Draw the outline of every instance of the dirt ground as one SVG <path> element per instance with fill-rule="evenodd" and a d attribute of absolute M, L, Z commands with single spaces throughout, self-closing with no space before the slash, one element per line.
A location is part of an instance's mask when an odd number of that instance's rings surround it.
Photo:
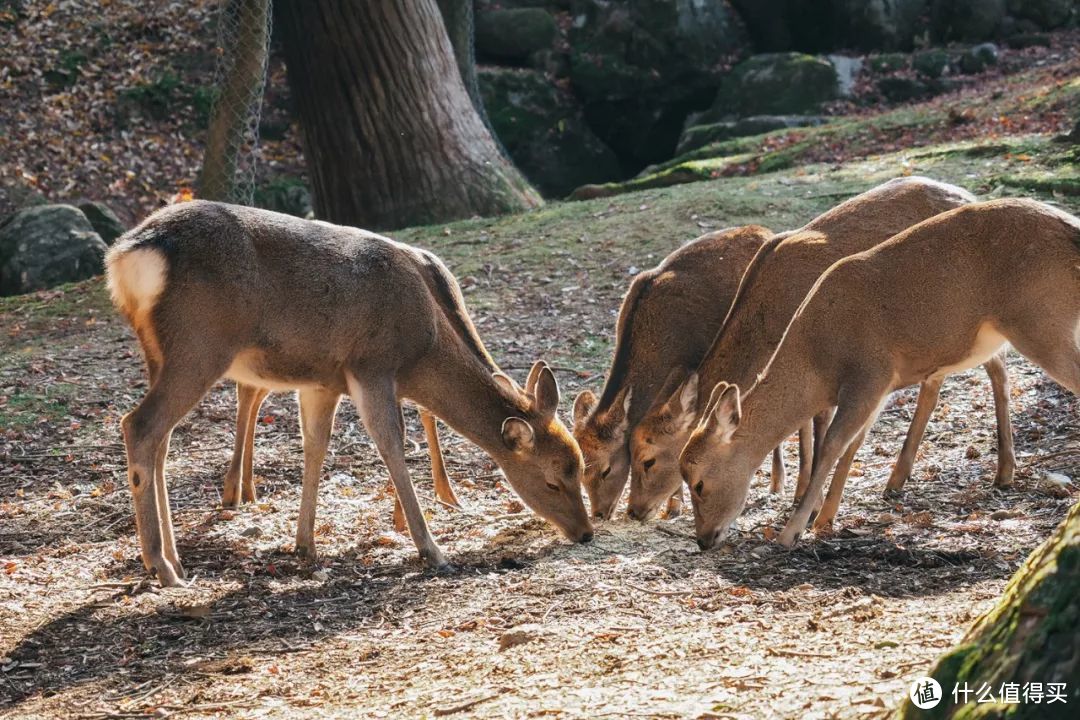
<path fill-rule="evenodd" d="M 457 513 L 433 503 L 425 449 L 413 414 L 411 465 L 438 540 L 460 571 L 441 577 L 422 570 L 409 539 L 391 531 L 387 474 L 347 402 L 340 411 L 320 496 L 317 562 L 301 562 L 290 553 L 299 501 L 300 446 L 293 398 L 274 395 L 263 408 L 255 442 L 259 502 L 235 511 L 220 509 L 220 486 L 232 447 L 233 389 L 223 383 L 204 400 L 175 433 L 168 468 L 180 549 L 193 583 L 166 591 L 146 579 L 139 558 L 117 421 L 146 390 L 136 344 L 109 306 L 100 280 L 0 304 L 0 709 L 2 717 L 559 717 L 840 718 L 885 716 L 926 669 L 998 595 L 1009 576 L 1077 501 L 1080 454 L 1078 402 L 1017 356 L 1009 360 L 1019 468 L 1015 488 L 993 489 L 995 430 L 988 381 L 978 370 L 947 382 L 906 493 L 893 503 L 880 494 L 914 406 L 913 390 L 895 396 L 860 454 L 832 537 L 807 538 L 791 552 L 766 543 L 763 530 L 785 513 L 790 498 L 768 496 L 762 471 L 733 546 L 705 554 L 696 550 L 690 517 L 641 525 L 624 519 L 605 524 L 591 545 L 571 545 L 520 506 L 487 457 L 458 437 L 445 432 L 450 471 L 467 508 Z M 759 180 L 733 179 L 625 196 L 617 201 L 558 205 L 530 215 L 406 231 L 399 238 L 436 249 L 458 274 L 482 335 L 497 359 L 521 380 L 528 363 L 542 354 L 558 367 L 565 412 L 578 388 L 601 384 L 618 302 L 630 274 L 706 229 L 754 221 L 792 228 L 838 201 L 895 173 L 899 159 L 885 156 L 845 169 L 812 168 Z M 991 161 L 939 154 L 905 155 L 904 166 L 994 194 L 981 180 Z M 1046 196 L 1076 213 L 1075 199 Z"/>

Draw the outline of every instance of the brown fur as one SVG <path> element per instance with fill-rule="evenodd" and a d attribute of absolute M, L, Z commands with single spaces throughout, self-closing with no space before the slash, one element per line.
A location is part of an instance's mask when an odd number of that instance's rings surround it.
<path fill-rule="evenodd" d="M 742 397 L 738 386 L 721 383 L 712 389 L 710 406 L 681 454 L 681 469 L 692 490 L 699 545 L 710 548 L 741 512 L 750 478 L 770 447 L 810 416 L 830 406 L 838 407 L 814 468 L 810 488 L 778 539 L 787 546 L 795 542 L 812 514 L 812 493 L 819 492 L 833 463 L 873 421 L 888 392 L 985 362 L 1006 342 L 1074 393 L 1080 391 L 1080 220 L 1034 200 L 1006 199 L 964 206 L 928 219 L 875 247 L 838 262 L 822 275 L 800 306 L 760 378 Z"/>
<path fill-rule="evenodd" d="M 582 449 L 586 464 L 584 482 L 595 518 L 610 516 L 625 486 L 629 470 L 628 435 L 657 396 L 673 367 L 685 373 L 701 359 L 725 314 L 727 301 L 733 297 L 743 270 L 771 231 L 761 227 L 751 226 L 713 232 L 698 238 L 672 253 L 658 266 L 635 276 L 619 311 L 614 358 L 599 402 L 588 391 L 581 394 L 575 404 L 574 435 Z"/>
<path fill-rule="evenodd" d="M 630 503 L 646 513 L 682 484 L 677 458 L 717 384 L 726 381 L 746 388 L 766 365 L 797 307 L 823 271 L 836 261 L 879 244 L 900 231 L 937 214 L 974 201 L 974 197 L 960 188 L 917 177 L 892 180 L 833 208 L 799 230 L 772 239 L 762 247 L 748 267 L 722 328 L 697 369 L 697 399 L 686 406 L 660 403 L 640 423 L 632 439 L 632 456 L 635 470 L 651 459 L 652 468 L 632 484 Z M 809 443 L 802 443 L 804 463 L 796 496 L 802 497 L 809 479 Z M 897 465 L 897 474 L 906 478 L 915 454 L 912 448 Z M 1011 449 L 1011 434 L 1005 410 L 1005 425 L 999 425 L 1000 446 Z M 916 448 L 926 422 L 911 424 L 909 444 Z M 1011 481 L 1012 465 L 1008 458 L 1000 467 L 999 482 Z M 836 475 L 837 491 L 841 490 L 846 476 L 841 471 Z M 823 522 L 831 519 L 832 501 L 822 515 Z M 997 384 L 1002 376 L 991 374 Z"/>
<path fill-rule="evenodd" d="M 452 277 L 432 254 L 363 231 L 247 208 L 198 201 L 162 209 L 116 243 L 106 257 L 110 283 L 122 312 L 132 320 L 130 297 L 139 298 L 161 355 L 145 343 L 152 386 L 140 405 L 122 421 L 144 563 L 169 585 L 184 577 L 173 539 L 164 474 L 164 454 L 172 428 L 222 375 L 263 389 L 299 388 L 305 454 L 304 487 L 297 538 L 297 551 L 313 553 L 313 527 L 319 475 L 340 394 L 349 393 L 390 471 L 410 532 L 426 562 L 436 566 L 447 564 L 426 526 L 405 465 L 400 400 L 408 398 L 428 409 L 492 455 L 523 500 L 577 541 L 591 539 L 591 528 L 580 494 L 581 453 L 556 416 L 558 390 L 552 371 L 539 363 L 533 374 L 533 393 L 526 394 L 494 377 L 497 370 L 476 334 Z M 142 286 L 153 286 L 138 275 L 140 252 L 162 260 L 166 270 L 160 295 L 147 302 Z"/>

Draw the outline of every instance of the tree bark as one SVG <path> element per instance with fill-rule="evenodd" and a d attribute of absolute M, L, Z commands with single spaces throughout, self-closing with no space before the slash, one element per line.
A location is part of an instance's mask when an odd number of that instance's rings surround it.
<path fill-rule="evenodd" d="M 490 124 L 486 122 L 486 112 L 480 96 L 478 80 L 475 65 L 473 0 L 436 0 L 452 47 L 461 78 L 474 107 L 490 129 Z"/>
<path fill-rule="evenodd" d="M 439 222 L 475 215 L 492 215 L 540 206 L 542 200 L 500 151 L 469 99 L 435 0 L 287 0 L 282 3 L 283 37 L 290 84 L 303 130 L 304 150 L 312 180 L 316 215 L 335 222 L 378 230 Z"/>
<path fill-rule="evenodd" d="M 975 622 L 959 645 L 942 657 L 929 675 L 941 684 L 943 700 L 936 708 L 919 710 L 907 699 L 897 713 L 898 720 L 1000 718 L 1042 720 L 1076 718 L 1080 709 L 1080 504 L 1077 504 L 1051 537 L 1036 549 L 1010 581 L 997 605 Z M 989 703 L 977 703 L 973 694 L 966 703 L 954 704 L 953 689 L 957 684 L 977 691 L 985 683 L 992 688 L 994 698 L 1001 700 L 1001 688 L 1004 683 L 1040 683 L 1044 696 L 1049 683 L 1066 683 L 1065 702 Z"/>
<path fill-rule="evenodd" d="M 227 0 L 221 12 L 235 23 L 237 31 L 233 46 L 222 49 L 232 55 L 232 60 L 214 105 L 214 112 L 209 124 L 204 160 L 199 182 L 199 196 L 207 199 L 250 203 L 250 199 L 236 196 L 236 177 L 240 152 L 246 141 L 252 103 L 260 102 L 265 81 L 264 72 L 268 48 L 267 25 L 270 0 Z"/>

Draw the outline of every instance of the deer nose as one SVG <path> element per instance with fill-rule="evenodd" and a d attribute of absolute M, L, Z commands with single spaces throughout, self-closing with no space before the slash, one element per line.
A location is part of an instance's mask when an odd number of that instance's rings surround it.
<path fill-rule="evenodd" d="M 592 541 L 594 536 L 593 532 L 591 530 L 585 532 L 580 536 L 579 541 L 581 543 L 588 543 Z"/>
<path fill-rule="evenodd" d="M 627 513 L 628 517 L 634 520 L 643 520 L 644 518 L 641 514 L 638 509 L 633 506 L 628 506 Z"/>
<path fill-rule="evenodd" d="M 715 544 L 719 533 L 717 530 L 713 530 L 704 535 L 699 535 L 697 538 L 697 543 L 700 550 L 705 551 L 711 549 Z"/>
<path fill-rule="evenodd" d="M 601 521 L 606 519 L 606 514 L 602 511 L 597 511 L 593 513 L 596 520 L 601 520 Z"/>

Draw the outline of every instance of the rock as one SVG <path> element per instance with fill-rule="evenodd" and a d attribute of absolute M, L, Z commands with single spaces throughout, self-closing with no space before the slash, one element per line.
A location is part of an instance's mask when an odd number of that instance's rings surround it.
<path fill-rule="evenodd" d="M 42 205 L 21 210 L 0 224 L 0 296 L 22 294 L 89 278 L 102 272 L 106 245 L 80 210 L 71 205 Z"/>
<path fill-rule="evenodd" d="M 573 0 L 571 7 L 570 47 L 570 77 L 574 92 L 583 102 L 586 119 L 602 141 L 616 153 L 628 173 L 670 158 L 688 113 L 708 108 L 724 75 L 725 59 L 737 56 L 747 46 L 747 36 L 740 20 L 726 0 L 637 0 L 633 2 L 611 2 L 607 0 Z"/>
<path fill-rule="evenodd" d="M 1019 49 L 1038 46 L 1043 47 L 1049 47 L 1051 43 L 1049 34 L 1044 33 L 1040 33 L 1021 32 L 1007 36 L 1006 43 L 1010 48 Z"/>
<path fill-rule="evenodd" d="M 924 15 L 928 0 L 771 0 L 731 0 L 746 24 L 755 48 L 758 52 L 793 50 L 819 52 L 841 49 L 880 50 L 911 50 L 915 43 L 915 39 L 925 31 Z"/>
<path fill-rule="evenodd" d="M 815 110 L 823 103 L 836 98 L 838 94 L 838 79 L 835 67 L 824 58 L 797 53 L 776 53 L 753 56 L 735 67 L 724 80 L 711 112 L 716 120 L 726 116 L 746 116 L 762 114 L 797 114 Z"/>
<path fill-rule="evenodd" d="M 1023 512 L 1016 510 L 1009 510 L 1003 509 L 995 511 L 990 515 L 990 519 L 996 521 L 1002 521 L 1022 516 Z"/>
<path fill-rule="evenodd" d="M 313 572 L 311 576 L 312 580 L 319 582 L 326 582 L 330 576 L 328 571 L 324 569 L 320 569 Z"/>
<path fill-rule="evenodd" d="M 934 39 L 941 41 L 956 40 L 979 41 L 994 37 L 1005 16 L 1005 0 L 933 0 L 930 16 L 931 20 L 930 31 Z"/>
<path fill-rule="evenodd" d="M 616 155 L 596 137 L 586 124 L 581 107 L 573 95 L 552 83 L 540 72 L 524 69 L 481 67 L 478 72 L 479 85 L 488 117 L 497 136 L 517 166 L 542 193 L 548 196 L 563 197 L 580 185 L 606 182 L 622 176 Z"/>
<path fill-rule="evenodd" d="M 536 52 L 551 48 L 559 31 L 552 15 L 542 8 L 522 7 L 524 8 L 487 10 L 477 13 L 475 20 L 475 42 L 478 53 L 484 57 L 520 62 L 526 61 Z"/>
<path fill-rule="evenodd" d="M 763 115 L 703 125 L 694 125 L 686 129 L 680 139 L 676 153 L 680 155 L 712 143 L 728 139 L 765 133 L 780 129 L 821 125 L 827 120 L 821 116 Z"/>
<path fill-rule="evenodd" d="M 241 532 L 241 536 L 247 538 L 252 539 L 256 539 L 262 536 L 263 532 L 261 528 L 257 526 L 252 526 L 247 528 Z"/>
<path fill-rule="evenodd" d="M 1049 30 L 1062 26 L 1068 21 L 1076 6 L 1075 0 L 1008 0 L 1007 5 L 1008 12 L 1015 17 L 1029 20 L 1035 23 L 1040 29 Z"/>
<path fill-rule="evenodd" d="M 110 208 L 106 204 L 95 201 L 85 201 L 78 205 L 79 210 L 83 213 L 93 228 L 107 245 L 111 246 L 115 240 L 127 230 L 124 225 Z"/>
<path fill-rule="evenodd" d="M 964 52 L 959 59 L 959 67 L 962 72 L 969 74 L 973 74 L 981 72 L 989 66 L 997 63 L 999 54 L 999 51 L 996 45 L 992 43 L 982 43 L 971 48 Z"/>
<path fill-rule="evenodd" d="M 908 55 L 901 53 L 889 53 L 885 54 L 871 56 L 867 61 L 870 68 L 874 73 L 888 73 L 908 67 L 910 60 Z"/>
<path fill-rule="evenodd" d="M 831 0 L 833 16 L 837 34 L 832 41 L 839 47 L 852 47 L 865 50 L 910 50 L 914 45 L 916 36 L 924 29 L 922 19 L 928 0 Z"/>
<path fill-rule="evenodd" d="M 301 179 L 292 177 L 278 177 L 256 188 L 254 194 L 254 206 L 261 208 L 292 215 L 303 218 L 309 218 L 314 216 L 310 192 L 306 185 Z"/>
<path fill-rule="evenodd" d="M 943 75 L 949 63 L 949 56 L 947 52 L 939 48 L 935 48 L 920 52 L 915 54 L 912 61 L 913 68 L 920 74 L 929 78 L 938 78 Z"/>
<path fill-rule="evenodd" d="M 933 94 L 933 88 L 927 83 L 913 78 L 897 77 L 886 77 L 878 81 L 878 90 L 886 99 L 892 102 L 903 102 L 928 97 Z"/>
<path fill-rule="evenodd" d="M 864 62 L 862 58 L 832 54 L 826 57 L 833 66 L 836 72 L 838 83 L 838 95 L 845 98 L 853 96 L 855 81 L 862 69 Z"/>

